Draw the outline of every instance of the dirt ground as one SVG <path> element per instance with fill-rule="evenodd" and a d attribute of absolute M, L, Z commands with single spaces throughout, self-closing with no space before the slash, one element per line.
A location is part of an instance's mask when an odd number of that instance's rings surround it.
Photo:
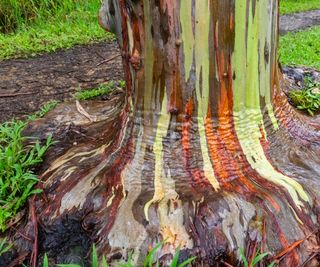
<path fill-rule="evenodd" d="M 304 12 L 298 13 L 285 15 L 281 16 L 280 21 L 280 35 L 283 35 L 289 32 L 294 32 L 308 28 L 320 24 L 320 10 L 313 10 L 311 11 Z"/>
<path fill-rule="evenodd" d="M 45 103 L 53 99 L 62 101 L 71 99 L 75 91 L 79 88 L 92 88 L 109 81 L 122 79 L 123 75 L 121 59 L 118 47 L 115 42 L 102 42 L 102 43 L 84 46 L 77 46 L 71 49 L 50 54 L 46 54 L 32 58 L 24 59 L 17 59 L 5 61 L 0 61 L 0 122 L 7 121 L 13 118 L 21 118 L 36 111 Z"/>

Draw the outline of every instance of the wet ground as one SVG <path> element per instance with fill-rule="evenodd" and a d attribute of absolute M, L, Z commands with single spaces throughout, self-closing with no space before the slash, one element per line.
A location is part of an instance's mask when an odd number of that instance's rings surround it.
<path fill-rule="evenodd" d="M 117 44 L 114 42 L 103 42 L 97 44 L 82 46 L 77 46 L 71 49 L 27 59 L 16 59 L 0 62 L 0 122 L 16 118 L 22 118 L 26 115 L 38 110 L 41 105 L 50 100 L 54 99 L 62 101 L 71 99 L 73 95 L 78 88 L 92 88 L 109 81 L 122 79 L 122 65 Z"/>
<path fill-rule="evenodd" d="M 281 16 L 280 21 L 280 35 L 283 35 L 289 32 L 294 32 L 300 30 L 302 30 L 320 24 L 320 10 L 312 10 L 314 11 L 310 11 L 292 14 L 285 15 Z"/>

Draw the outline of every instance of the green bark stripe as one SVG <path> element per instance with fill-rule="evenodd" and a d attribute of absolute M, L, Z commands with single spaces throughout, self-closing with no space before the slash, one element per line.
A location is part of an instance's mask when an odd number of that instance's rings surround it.
<path fill-rule="evenodd" d="M 233 57 L 233 64 L 235 73 L 234 86 L 233 90 L 234 94 L 234 115 L 235 127 L 240 144 L 245 155 L 250 165 L 260 176 L 273 183 L 286 188 L 297 207 L 302 208 L 304 203 L 300 200 L 309 201 L 308 196 L 301 185 L 290 177 L 286 176 L 274 169 L 274 168 L 268 160 L 261 145 L 260 140 L 262 136 L 259 128 L 263 129 L 263 121 L 259 98 L 260 98 L 260 86 L 266 86 L 263 81 L 259 84 L 260 77 L 259 72 L 259 60 L 264 60 L 258 52 L 259 40 L 261 43 L 261 31 L 270 32 L 271 24 L 261 17 L 268 17 L 268 10 L 266 7 L 270 6 L 270 2 L 275 0 L 262 0 L 256 1 L 254 16 L 252 14 L 252 0 L 247 1 L 236 1 L 235 14 L 235 47 Z M 248 30 L 243 22 L 246 21 L 246 14 L 247 4 L 249 4 L 250 11 L 248 21 Z"/>
<path fill-rule="evenodd" d="M 145 29 L 145 42 L 144 65 L 144 69 L 145 73 L 144 77 L 145 79 L 144 94 L 144 110 L 149 111 L 151 107 L 150 106 L 152 102 L 152 98 L 153 80 L 152 82 L 153 74 L 153 65 L 154 61 L 153 46 L 153 40 L 151 30 L 152 23 L 151 20 L 152 17 L 150 7 L 150 0 L 144 0 L 144 22 L 146 26 Z"/>
<path fill-rule="evenodd" d="M 192 16 L 192 0 L 182 0 L 180 6 L 180 12 L 181 30 L 182 28 L 181 37 L 183 45 L 184 57 L 185 78 L 186 82 L 189 79 L 190 73 L 192 67 L 193 59 L 194 37 L 192 23 L 192 19 L 190 19 Z"/>

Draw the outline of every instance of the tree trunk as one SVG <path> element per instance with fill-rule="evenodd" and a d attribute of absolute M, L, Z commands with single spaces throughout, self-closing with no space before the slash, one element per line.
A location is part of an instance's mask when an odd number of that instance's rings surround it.
<path fill-rule="evenodd" d="M 56 240 L 55 247 L 67 246 L 65 238 L 70 225 L 80 224 L 81 234 L 91 237 L 98 247 L 100 254 L 106 254 L 111 262 L 127 257 L 131 251 L 134 261 L 139 265 L 150 247 L 165 239 L 165 245 L 159 253 L 162 263 L 169 262 L 177 246 L 182 248 L 181 259 L 197 255 L 196 266 L 224 266 L 223 262 L 235 265 L 240 260 L 239 251 L 242 247 L 250 260 L 258 249 L 279 255 L 280 266 L 299 266 L 318 251 L 319 198 L 320 186 L 317 180 L 320 173 L 320 131 L 316 121 L 296 112 L 288 103 L 281 89 L 286 84 L 279 69 L 277 59 L 278 1 L 274 0 L 105 0 L 100 13 L 100 24 L 116 31 L 122 52 L 127 88 L 123 105 L 117 105 L 113 113 L 86 129 L 86 135 L 97 138 L 66 148 L 48 162 L 47 170 L 41 176 L 45 183 L 47 202 L 38 197 L 35 204 L 41 227 L 41 250 L 48 250 L 51 239 L 59 233 L 60 243 Z"/>

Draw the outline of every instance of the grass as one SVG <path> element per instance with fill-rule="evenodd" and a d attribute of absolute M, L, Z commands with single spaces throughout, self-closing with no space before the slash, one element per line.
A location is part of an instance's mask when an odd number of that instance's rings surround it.
<path fill-rule="evenodd" d="M 144 261 L 143 266 L 144 267 L 148 267 L 159 266 L 159 261 L 155 259 L 155 253 L 161 248 L 164 243 L 164 241 L 162 241 L 162 242 L 158 244 L 149 252 Z M 187 266 L 193 262 L 196 258 L 197 257 L 193 257 L 186 260 L 180 263 L 179 264 L 180 249 L 178 248 L 175 253 L 169 267 L 183 267 Z M 103 256 L 101 261 L 99 265 L 99 262 L 97 252 L 95 247 L 93 244 L 91 260 L 92 266 L 93 267 L 107 267 L 109 266 L 106 260 L 105 256 Z M 135 267 L 135 266 L 132 261 L 132 255 L 130 255 L 128 260 L 125 262 L 119 263 L 118 267 Z M 60 267 L 82 267 L 81 265 L 75 264 L 58 264 L 55 266 Z M 49 263 L 47 255 L 45 255 L 44 258 L 43 263 L 43 267 L 49 267 Z"/>
<path fill-rule="evenodd" d="M 6 14 L 7 22 L 2 24 L 2 29 L 6 26 L 6 30 L 1 30 L 6 33 L 0 33 L 0 60 L 19 57 L 35 56 L 35 55 L 46 52 L 53 52 L 58 49 L 69 48 L 77 44 L 87 44 L 109 39 L 114 39 L 113 35 L 104 31 L 98 24 L 97 16 L 100 5 L 100 0 L 23 0 L 19 1 L 15 0 L 0 0 L 0 10 Z M 30 7 L 25 4 L 34 2 L 39 3 Z M 9 5 L 7 12 L 4 7 Z M 1 11 L 0 12 L 0 28 L 1 26 Z M 28 16 L 23 14 L 28 13 L 32 14 Z"/>
<path fill-rule="evenodd" d="M 0 245 L 0 257 L 11 249 L 13 245 L 12 243 L 8 243 L 6 238 L 5 238 L 1 240 Z"/>
<path fill-rule="evenodd" d="M 247 259 L 243 250 L 244 249 L 240 249 L 240 256 L 242 260 L 243 264 L 244 267 L 254 267 L 256 266 L 263 261 L 266 257 L 270 255 L 270 253 L 269 252 L 261 253 L 260 250 L 257 250 L 257 251 L 253 258 L 250 260 Z M 267 267 L 272 267 L 276 265 L 275 261 L 267 265 Z"/>
<path fill-rule="evenodd" d="M 5 33 L 12 32 L 23 27 L 23 26 L 31 24 L 31 23 L 40 19 L 46 19 L 58 12 L 62 11 L 65 13 L 69 13 L 74 8 L 75 2 L 74 0 L 9 0 L 0 0 L 0 32 Z"/>
<path fill-rule="evenodd" d="M 5 231 L 9 220 L 14 218 L 19 210 L 23 207 L 27 200 L 30 196 L 41 192 L 41 190 L 33 188 L 39 181 L 34 171 L 35 166 L 42 162 L 42 159 L 46 151 L 52 143 L 52 139 L 50 135 L 44 144 L 40 144 L 39 140 L 29 137 L 23 136 L 22 132 L 27 124 L 31 120 L 41 117 L 55 106 L 55 101 L 46 105 L 38 112 L 24 121 L 17 120 L 0 124 L 0 231 Z"/>
<path fill-rule="evenodd" d="M 280 40 L 279 54 L 281 63 L 287 65 L 303 65 L 312 67 L 320 69 L 320 26 L 316 26 L 307 30 L 295 33 L 289 33 L 281 37 Z"/>
<path fill-rule="evenodd" d="M 302 90 L 297 90 L 291 91 L 289 92 L 289 96 L 294 106 L 301 110 L 306 111 L 309 115 L 313 116 L 316 113 L 320 111 L 320 84 L 318 84 L 314 83 L 311 79 L 305 79 L 305 88 Z"/>
<path fill-rule="evenodd" d="M 88 100 L 96 98 L 103 95 L 107 95 L 118 87 L 123 88 L 125 87 L 125 83 L 124 81 L 120 81 L 114 82 L 115 81 L 111 81 L 106 84 L 101 85 L 97 88 L 93 88 L 80 91 L 79 91 L 75 94 L 75 98 L 78 100 Z"/>
<path fill-rule="evenodd" d="M 300 12 L 317 9 L 320 9 L 320 0 L 280 0 L 280 8 L 281 14 L 288 14 L 293 13 Z"/>

